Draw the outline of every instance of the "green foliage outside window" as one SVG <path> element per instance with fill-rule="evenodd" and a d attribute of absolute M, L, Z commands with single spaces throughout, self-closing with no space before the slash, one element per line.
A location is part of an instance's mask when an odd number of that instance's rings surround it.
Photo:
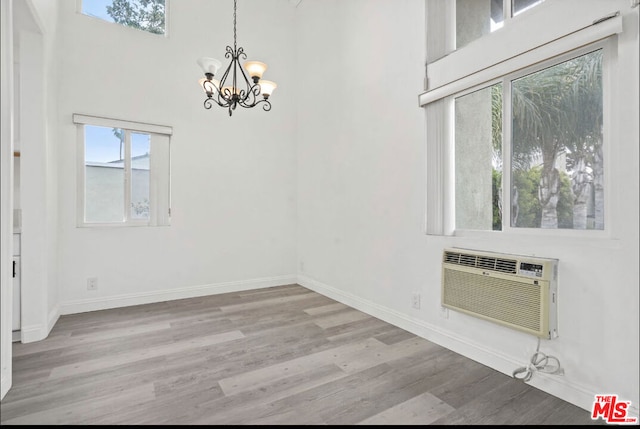
<path fill-rule="evenodd" d="M 541 228 L 541 205 L 538 196 L 538 191 L 542 174 L 542 167 L 537 167 L 527 170 L 515 170 L 512 180 L 518 191 L 518 213 L 514 227 L 535 228 Z M 571 187 L 571 180 L 568 174 L 560 172 L 560 184 L 559 197 L 556 209 L 558 213 L 558 228 L 573 229 L 573 214 L 574 198 Z M 493 203 L 493 230 L 502 230 L 502 208 L 498 198 L 502 177 L 501 172 L 494 169 L 492 173 L 493 177 L 494 198 Z"/>
<path fill-rule="evenodd" d="M 130 27 L 142 30 L 156 34 L 165 34 L 165 0 L 113 0 L 111 5 L 106 7 L 108 15 L 113 18 L 114 22 Z"/>

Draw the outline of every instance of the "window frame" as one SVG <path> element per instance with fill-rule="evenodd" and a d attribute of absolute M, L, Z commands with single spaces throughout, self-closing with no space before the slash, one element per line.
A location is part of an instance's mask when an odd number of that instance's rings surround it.
<path fill-rule="evenodd" d="M 77 175 L 76 227 L 114 227 L 169 226 L 171 215 L 171 178 L 170 155 L 170 138 L 173 131 L 171 127 L 108 118 L 74 114 L 73 121 L 76 125 L 77 159 L 76 165 Z M 125 132 L 124 151 L 124 170 L 123 221 L 105 222 L 97 222 L 87 221 L 85 216 L 86 190 L 85 125 L 121 129 Z M 150 138 L 149 199 L 149 219 L 135 219 L 131 217 L 131 133 L 149 134 Z M 160 169 L 154 167 L 154 151 L 158 152 L 158 146 L 163 143 L 163 139 L 166 139 L 166 153 L 158 158 L 166 157 L 166 171 L 157 171 Z M 166 187 L 166 202 L 160 196 L 160 188 Z"/>
<path fill-rule="evenodd" d="M 426 125 L 426 185 L 424 221 L 425 235 L 444 236 L 464 236 L 485 237 L 489 234 L 523 235 L 529 237 L 534 235 L 588 238 L 614 238 L 621 233 L 620 227 L 615 225 L 616 215 L 613 210 L 620 201 L 611 191 L 617 184 L 612 182 L 612 158 L 621 156 L 614 145 L 620 131 L 613 128 L 618 116 L 624 113 L 615 105 L 623 94 L 615 81 L 621 72 L 618 67 L 618 47 L 621 40 L 626 40 L 623 22 L 625 14 L 611 9 L 620 5 L 620 1 L 613 4 L 589 1 L 589 8 L 582 7 L 584 3 L 573 0 L 562 2 L 545 2 L 527 13 L 517 15 L 518 24 L 491 33 L 458 50 L 453 47 L 451 33 L 455 31 L 455 14 L 451 14 L 450 2 L 427 0 L 427 41 L 425 90 L 418 94 L 418 105 L 425 109 Z M 605 153 L 605 230 L 535 229 L 511 228 L 507 231 L 489 231 L 455 230 L 454 217 L 455 200 L 452 190 L 454 179 L 452 148 L 453 124 L 452 120 L 454 107 L 451 96 L 485 87 L 507 75 L 558 59 L 567 53 L 578 55 L 579 49 L 600 42 L 609 45 L 603 64 L 603 86 L 611 89 L 603 94 Z M 544 24 L 548 32 L 531 31 Z M 524 37 L 514 39 L 515 32 L 526 33 Z M 572 13 L 576 7 L 581 7 L 580 13 Z"/>
<path fill-rule="evenodd" d="M 611 77 L 613 73 L 615 50 L 615 36 L 608 38 L 553 57 L 546 60 L 456 93 L 444 98 L 448 113 L 449 137 L 446 141 L 446 151 L 452 159 L 444 162 L 445 168 L 446 192 L 450 193 L 451 203 L 444 207 L 444 216 L 449 219 L 450 236 L 472 236 L 489 233 L 498 234 L 550 235 L 566 237 L 611 237 L 611 215 L 612 211 L 611 196 L 611 127 L 611 96 L 612 90 Z M 598 50 L 602 50 L 603 124 L 604 190 L 605 200 L 604 205 L 605 221 L 603 230 L 590 230 L 559 228 L 554 229 L 518 227 L 511 226 L 511 193 L 504 190 L 511 189 L 512 179 L 512 133 L 511 88 L 512 82 L 522 77 Z M 454 103 L 455 99 L 489 87 L 501 82 L 503 88 L 502 107 L 502 195 L 503 206 L 502 219 L 502 231 L 478 230 L 457 228 L 455 221 L 456 217 L 455 206 L 455 122 Z"/>
<path fill-rule="evenodd" d="M 145 30 L 139 29 L 122 24 L 107 20 L 103 19 L 99 17 L 86 14 L 83 11 L 83 0 L 76 0 L 76 13 L 81 16 L 101 22 L 109 24 L 113 24 L 119 27 L 125 28 L 139 32 L 149 34 L 153 36 L 162 36 L 165 38 L 169 38 L 169 28 L 170 4 L 171 0 L 165 0 L 164 15 L 165 15 L 164 30 L 162 34 L 153 33 Z"/>
<path fill-rule="evenodd" d="M 546 2 L 534 9 L 535 12 L 518 15 L 520 25 L 514 25 L 486 35 L 459 49 L 455 49 L 452 44 L 453 34 L 455 30 L 455 13 L 452 17 L 447 9 L 434 8 L 434 14 L 446 15 L 448 22 L 435 29 L 442 34 L 433 34 L 443 39 L 444 46 L 438 46 L 437 41 L 429 42 L 434 37 L 427 37 L 428 46 L 426 70 L 427 78 L 425 91 L 419 94 L 419 103 L 422 107 L 434 101 L 521 69 L 623 32 L 622 17 L 619 12 L 612 12 L 605 3 L 592 13 L 600 19 L 593 20 L 584 16 L 565 16 L 572 11 L 572 1 L 564 2 Z M 550 32 L 541 32 L 536 29 L 545 23 L 548 14 Z M 525 34 L 518 43 L 504 43 L 520 35 Z M 437 55 L 431 55 L 428 51 L 434 51 Z M 427 22 L 435 21 L 435 16 Z"/>

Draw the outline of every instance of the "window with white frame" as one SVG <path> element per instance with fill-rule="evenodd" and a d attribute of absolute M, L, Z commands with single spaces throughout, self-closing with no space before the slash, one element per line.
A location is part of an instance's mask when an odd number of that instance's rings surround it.
<path fill-rule="evenodd" d="M 74 115 L 74 121 L 78 127 L 78 226 L 157 226 L 169 224 L 170 208 L 170 136 L 173 130 L 169 127 L 81 115 Z"/>
<path fill-rule="evenodd" d="M 166 0 L 81 0 L 81 13 L 85 15 L 94 17 L 109 22 L 115 23 L 151 33 L 164 35 L 166 32 L 165 20 L 166 22 Z"/>
<path fill-rule="evenodd" d="M 529 231 L 539 234 L 544 230 L 564 231 L 568 234 L 593 234 L 609 230 L 611 223 L 608 197 L 610 136 L 615 133 L 608 125 L 617 108 L 611 102 L 617 58 L 618 36 L 623 30 L 621 13 L 609 9 L 614 5 L 588 1 L 592 9 L 575 9 L 583 4 L 577 1 L 547 2 L 533 14 L 524 13 L 495 34 L 480 35 L 477 41 L 459 49 L 455 46 L 458 13 L 452 14 L 448 3 L 427 0 L 427 10 L 449 19 L 447 24 L 435 28 L 427 46 L 427 89 L 419 98 L 427 117 L 427 199 L 426 228 L 427 234 L 448 235 L 466 231 Z M 517 2 L 499 1 L 513 16 L 542 2 Z M 544 32 L 529 32 L 542 24 L 549 24 Z"/>
<path fill-rule="evenodd" d="M 535 66 L 506 76 L 492 85 L 454 96 L 455 229 L 502 230 L 507 228 L 604 229 L 605 217 L 603 115 L 603 84 L 602 71 L 603 47 L 585 53 L 565 55 L 544 66 Z"/>

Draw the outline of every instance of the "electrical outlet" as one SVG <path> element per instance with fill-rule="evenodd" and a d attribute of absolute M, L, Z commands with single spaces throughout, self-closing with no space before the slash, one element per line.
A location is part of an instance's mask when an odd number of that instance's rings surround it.
<path fill-rule="evenodd" d="M 304 261 L 300 261 L 299 264 L 299 268 L 300 272 L 304 272 L 305 268 L 305 266 Z"/>
<path fill-rule="evenodd" d="M 98 280 L 96 277 L 92 277 L 87 279 L 87 290 L 97 290 L 98 286 Z"/>
<path fill-rule="evenodd" d="M 416 309 L 420 309 L 420 294 L 418 293 L 414 293 L 412 296 L 412 307 Z"/>

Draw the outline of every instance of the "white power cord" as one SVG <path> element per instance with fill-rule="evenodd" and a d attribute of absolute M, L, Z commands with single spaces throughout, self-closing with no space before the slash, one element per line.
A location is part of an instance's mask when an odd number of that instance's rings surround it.
<path fill-rule="evenodd" d="M 555 356 L 548 356 L 539 351 L 540 345 L 540 338 L 538 338 L 538 344 L 535 352 L 531 358 L 530 362 L 527 366 L 521 367 L 513 371 L 513 377 L 519 380 L 526 382 L 530 380 L 535 372 L 540 372 L 558 375 L 563 375 L 564 371 L 561 367 L 560 362 Z M 555 362 L 555 365 L 551 362 Z"/>

